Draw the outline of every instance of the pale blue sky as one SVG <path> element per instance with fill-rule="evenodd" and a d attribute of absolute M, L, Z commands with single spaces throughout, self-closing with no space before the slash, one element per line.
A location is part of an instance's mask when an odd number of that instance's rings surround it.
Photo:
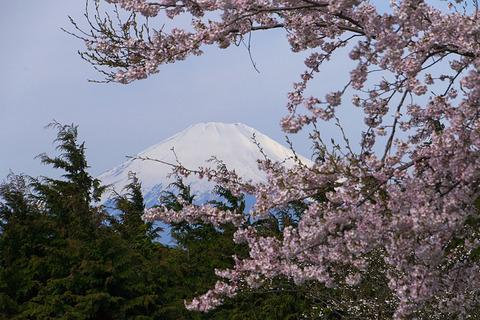
<path fill-rule="evenodd" d="M 177 64 L 164 66 L 158 75 L 129 85 L 88 83 L 87 79 L 103 79 L 101 75 L 77 55 L 77 50 L 84 50 L 84 43 L 64 33 L 60 28 L 73 29 L 69 24 L 68 15 L 83 24 L 84 0 L 0 0 L 0 27 L 2 31 L 0 50 L 1 71 L 0 78 L 0 182 L 4 179 L 11 168 L 16 173 L 25 173 L 33 176 L 52 175 L 52 169 L 41 165 L 35 156 L 43 152 L 55 155 L 52 144 L 56 131 L 42 129 L 54 119 L 64 124 L 79 124 L 80 139 L 86 141 L 88 161 L 93 175 L 97 175 L 125 161 L 125 155 L 133 155 L 196 123 L 214 121 L 231 123 L 240 122 L 253 127 L 280 142 L 286 142 L 278 124 L 285 114 L 286 94 L 303 71 L 304 54 L 290 53 L 284 34 L 278 31 L 252 35 L 253 57 L 261 73 L 256 72 L 251 64 L 247 50 L 242 47 L 234 47 L 227 50 L 208 48 L 202 57 L 193 57 Z M 317 88 L 323 91 L 323 84 L 332 85 L 338 73 L 349 62 L 347 57 L 327 72 Z M 292 138 L 300 154 L 310 157 L 310 146 L 304 135 L 300 138 Z"/>

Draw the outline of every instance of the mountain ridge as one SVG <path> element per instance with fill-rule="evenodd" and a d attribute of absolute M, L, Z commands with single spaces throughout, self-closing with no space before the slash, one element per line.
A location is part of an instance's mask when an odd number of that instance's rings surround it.
<path fill-rule="evenodd" d="M 164 163 L 169 163 L 173 164 L 180 163 L 187 168 L 194 170 L 200 167 L 213 167 L 212 163 L 207 161 L 215 157 L 223 162 L 229 170 L 235 170 L 238 175 L 247 181 L 258 182 L 265 182 L 265 173 L 258 170 L 257 159 L 264 158 L 259 149 L 259 145 L 267 157 L 274 161 L 284 161 L 289 168 L 294 164 L 293 158 L 294 154 L 291 150 L 265 135 L 259 131 L 241 123 L 228 124 L 216 122 L 196 123 L 176 134 L 140 152 L 134 157 L 98 176 L 103 184 L 112 186 L 116 192 L 120 192 L 128 183 L 128 172 L 134 172 L 142 184 L 142 189 L 147 207 L 155 205 L 161 190 L 167 189 L 168 185 L 175 181 L 174 177 L 167 177 L 172 171 L 172 167 Z M 211 191 L 215 183 L 193 177 L 184 178 L 184 184 L 190 184 L 192 192 L 197 194 L 197 201 L 202 202 L 212 199 Z M 145 161 L 137 160 L 133 158 L 144 158 L 155 159 L 160 161 Z M 312 162 L 304 157 L 298 156 L 302 162 L 307 164 Z M 108 201 L 105 197 L 102 202 Z M 255 143 L 251 137 L 255 137 Z"/>

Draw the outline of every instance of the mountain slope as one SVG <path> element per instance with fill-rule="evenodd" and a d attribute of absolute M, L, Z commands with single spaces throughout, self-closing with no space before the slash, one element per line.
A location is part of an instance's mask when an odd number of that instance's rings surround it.
<path fill-rule="evenodd" d="M 207 161 L 214 156 L 225 163 L 228 169 L 235 170 L 238 175 L 245 179 L 255 182 L 265 182 L 265 174 L 257 169 L 257 159 L 264 158 L 252 138 L 255 134 L 256 141 L 271 160 L 276 161 L 283 161 L 293 156 L 292 151 L 258 131 L 241 123 L 229 124 L 211 122 L 193 125 L 181 132 L 139 153 L 136 157 L 155 159 L 172 164 L 180 163 L 188 169 L 196 169 L 200 167 L 216 167 L 215 163 Z M 147 207 L 155 204 L 161 191 L 167 188 L 170 183 L 175 181 L 175 177 L 168 177 L 172 170 L 171 166 L 155 161 L 145 161 L 129 159 L 129 160 L 98 177 L 103 183 L 114 187 L 117 192 L 121 191 L 124 186 L 128 184 L 128 172 L 134 172 L 142 183 L 143 190 Z M 209 200 L 213 184 L 195 177 L 190 177 L 184 180 L 186 184 L 191 184 L 192 191 L 197 194 L 197 201 Z M 312 163 L 307 158 L 300 157 L 304 163 Z M 293 160 L 287 160 L 285 165 L 289 166 L 293 165 Z"/>

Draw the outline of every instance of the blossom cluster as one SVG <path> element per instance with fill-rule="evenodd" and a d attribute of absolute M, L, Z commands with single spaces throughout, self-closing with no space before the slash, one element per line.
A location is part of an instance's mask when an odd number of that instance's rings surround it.
<path fill-rule="evenodd" d="M 131 11 L 139 12 L 146 17 L 154 17 L 158 15 L 160 8 L 159 4 L 153 3 L 149 3 L 144 0 L 105 0 L 106 2 L 111 3 L 118 4 L 126 10 Z M 95 0 L 97 2 L 101 0 Z"/>
<path fill-rule="evenodd" d="M 182 221 L 185 221 L 193 224 L 200 220 L 205 223 L 209 223 L 217 226 L 224 224 L 231 223 L 236 226 L 240 226 L 244 221 L 244 216 L 235 212 L 219 210 L 220 209 L 207 205 L 202 206 L 190 205 L 185 205 L 182 211 L 178 212 L 171 209 L 169 210 L 164 206 L 147 209 L 142 217 L 143 220 L 152 222 L 155 221 L 161 221 L 165 223 L 178 223 Z"/>

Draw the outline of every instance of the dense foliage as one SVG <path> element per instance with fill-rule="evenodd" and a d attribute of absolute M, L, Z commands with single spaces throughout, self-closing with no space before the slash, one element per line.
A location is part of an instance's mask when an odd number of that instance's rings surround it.
<path fill-rule="evenodd" d="M 88 49 L 82 56 L 107 74 L 107 80 L 128 83 L 156 73 L 161 65 L 185 59 L 191 54 L 201 54 L 202 46 L 216 44 L 222 49 L 236 43 L 252 32 L 284 29 L 293 52 L 307 51 L 306 68 L 288 95 L 288 115 L 280 122 L 284 131 L 294 133 L 323 121 L 340 123 L 346 113 L 336 112 L 341 108 L 356 108 L 364 113 L 364 124 L 359 123 L 360 146 L 350 146 L 349 137 L 332 151 L 321 139 L 329 133 L 314 129 L 310 137 L 320 156 L 314 166 L 308 167 L 300 163 L 290 170 L 266 160 L 259 164 L 268 176 L 268 183 L 252 185 L 245 183 L 233 173 L 207 169 L 197 172 L 200 177 L 213 179 L 237 197 L 243 192 L 257 197 L 257 203 L 249 213 L 186 204 L 178 211 L 165 206 L 149 210 L 144 219 L 178 223 L 202 221 L 218 228 L 229 222 L 237 227 L 234 237 L 235 243 L 248 245 L 249 255 L 235 259 L 235 267 L 216 272 L 225 279 L 204 295 L 192 301 L 189 309 L 207 311 L 242 293 L 261 288 L 268 290 L 286 281 L 313 299 L 318 296 L 332 297 L 326 310 L 339 309 L 340 315 L 402 319 L 419 318 L 464 318 L 477 315 L 480 301 L 479 218 L 478 208 L 480 173 L 480 25 L 478 1 L 453 1 L 393 0 L 388 8 L 383 1 L 351 0 L 248 0 L 241 1 L 209 0 L 163 0 L 152 2 L 141 0 L 105 0 L 133 13 L 123 21 L 112 21 L 109 15 L 89 19 L 92 29 L 83 34 Z M 308 92 L 326 63 L 348 59 L 355 65 L 348 72 L 344 87 L 330 88 L 325 83 L 313 97 Z M 249 222 L 264 220 L 296 203 L 300 205 L 300 212 L 292 216 L 291 223 L 280 229 L 280 235 L 267 235 Z M 185 15 L 192 19 L 191 29 L 174 28 L 171 32 L 149 28 L 147 22 L 162 17 L 182 21 Z"/>
<path fill-rule="evenodd" d="M 241 296 L 210 314 L 186 311 L 184 301 L 208 290 L 218 280 L 213 269 L 233 267 L 233 254 L 246 257 L 248 253 L 247 247 L 233 243 L 234 226 L 226 223 L 220 229 L 198 221 L 194 224 L 176 223 L 170 225 L 174 246 L 166 246 L 158 242 L 158 227 L 141 219 L 145 209 L 140 182 L 132 172 L 130 182 L 121 193 L 113 196 L 114 207 L 109 210 L 95 202 L 105 190 L 88 172 L 84 143 L 77 143 L 77 127 L 52 123 L 58 131 L 56 142 L 61 155 L 52 158 L 45 154 L 40 155 L 42 162 L 64 171 L 63 180 L 41 177 L 36 179 L 23 175 L 10 174 L 0 186 L 0 319 L 241 319 L 274 319 L 297 318 L 308 310 L 306 302 L 298 302 L 300 295 L 282 292 L 259 292 L 254 296 Z M 173 185 L 176 189 L 165 191 L 160 199 L 163 205 L 178 210 L 186 203 L 192 204 L 194 197 L 179 178 Z M 222 209 L 243 210 L 245 205 L 242 197 L 236 197 L 219 186 L 216 199 L 212 204 Z"/>
<path fill-rule="evenodd" d="M 154 243 L 150 225 L 145 225 L 139 218 L 142 212 L 134 212 L 143 226 L 142 230 L 131 221 L 118 220 L 101 208 L 93 205 L 93 201 L 100 196 L 104 188 L 99 186 L 99 181 L 88 175 L 84 144 L 77 144 L 77 127 L 53 124 L 58 130 L 57 140 L 60 156 L 52 158 L 44 154 L 40 156 L 43 163 L 64 170 L 64 181 L 44 177 L 37 179 L 11 174 L 0 190 L 1 201 L 0 214 L 1 227 L 0 234 L 0 315 L 5 319 L 45 319 L 49 318 L 80 319 L 116 319 L 155 315 L 164 298 L 166 288 L 159 290 L 162 286 L 161 269 L 151 269 L 155 256 L 159 254 L 158 244 Z M 138 239 L 148 239 L 139 250 Z M 138 227 L 128 235 L 122 229 L 129 229 Z M 140 199 L 132 199 L 131 208 L 135 206 Z M 124 215 L 133 214 L 127 210 Z"/>

